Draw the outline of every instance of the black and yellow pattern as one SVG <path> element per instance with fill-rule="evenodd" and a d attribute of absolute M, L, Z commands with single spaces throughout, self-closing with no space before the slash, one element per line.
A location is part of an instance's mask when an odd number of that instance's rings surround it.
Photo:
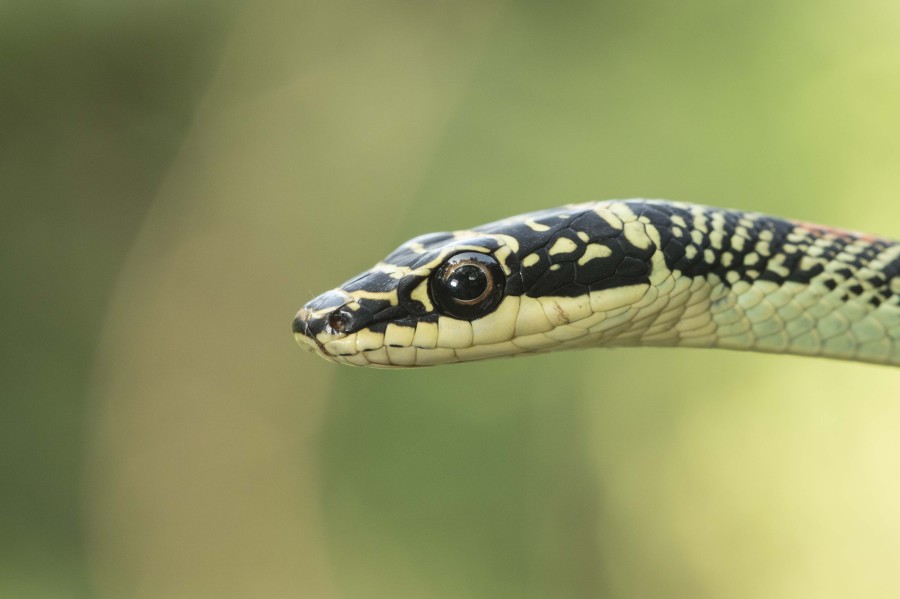
<path fill-rule="evenodd" d="M 636 345 L 713 347 L 808 355 L 900 365 L 900 244 L 871 236 L 750 213 L 658 200 L 623 200 L 573 205 L 517 216 L 469 230 L 425 235 L 405 243 L 374 267 L 308 303 L 296 316 L 292 327 L 299 343 L 331 360 L 347 364 L 392 367 L 421 366 L 582 347 Z"/>

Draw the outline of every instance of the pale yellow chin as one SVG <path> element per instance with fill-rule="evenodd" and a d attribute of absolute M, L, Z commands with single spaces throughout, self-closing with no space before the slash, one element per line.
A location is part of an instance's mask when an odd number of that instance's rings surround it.
<path fill-rule="evenodd" d="M 300 347 L 305 350 L 311 352 L 322 355 L 320 349 L 316 344 L 314 340 L 301 333 L 294 333 L 295 340 Z"/>
<path fill-rule="evenodd" d="M 517 347 L 507 342 L 475 347 L 461 348 L 404 346 L 402 347 L 383 346 L 362 350 L 349 350 L 348 346 L 355 343 L 356 334 L 350 334 L 338 340 L 323 343 L 322 349 L 316 347 L 314 341 L 302 342 L 304 346 L 326 359 L 341 364 L 380 368 L 406 368 L 458 363 L 533 352 L 533 350 Z M 336 349 L 341 349 L 340 353 L 336 353 Z M 338 345 L 337 341 L 345 342 Z"/>

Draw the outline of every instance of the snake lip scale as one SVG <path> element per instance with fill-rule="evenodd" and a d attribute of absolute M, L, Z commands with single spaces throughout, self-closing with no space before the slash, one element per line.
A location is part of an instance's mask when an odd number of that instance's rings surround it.
<path fill-rule="evenodd" d="M 362 366 L 391 367 L 425 366 L 587 347 L 642 346 L 685 346 L 796 354 L 900 366 L 900 243 L 875 236 L 754 213 L 662 200 L 630 199 L 576 204 L 515 216 L 467 230 L 424 234 L 403 244 L 375 266 L 307 303 L 292 322 L 298 344 L 333 362 Z"/>

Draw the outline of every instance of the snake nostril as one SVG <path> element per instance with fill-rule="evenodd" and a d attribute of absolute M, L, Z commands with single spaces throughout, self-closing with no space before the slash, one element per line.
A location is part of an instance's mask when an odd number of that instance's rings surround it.
<path fill-rule="evenodd" d="M 298 315 L 294 319 L 292 325 L 292 329 L 294 333 L 304 333 L 307 328 L 307 322 Z"/>
<path fill-rule="evenodd" d="M 350 323 L 350 315 L 339 309 L 329 314 L 328 319 L 328 325 L 334 332 L 339 333 L 345 332 Z"/>

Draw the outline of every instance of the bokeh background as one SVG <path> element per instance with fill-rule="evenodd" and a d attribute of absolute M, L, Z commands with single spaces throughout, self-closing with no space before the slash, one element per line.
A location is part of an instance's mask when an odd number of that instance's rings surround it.
<path fill-rule="evenodd" d="M 2 246 L 0 454 L 0 597 L 48 598 L 345 597 L 691 597 L 900 597 L 900 374 L 889 368 L 799 358 L 690 350 L 598 350 L 398 373 L 333 366 L 296 348 L 288 325 L 305 300 L 359 272 L 415 233 L 467 226 L 556 204 L 614 197 L 663 197 L 763 211 L 897 237 L 900 232 L 900 4 L 892 0 L 830 1 L 543 2 L 520 0 L 305 2 L 51 0 L 0 4 L 0 242 Z"/>

